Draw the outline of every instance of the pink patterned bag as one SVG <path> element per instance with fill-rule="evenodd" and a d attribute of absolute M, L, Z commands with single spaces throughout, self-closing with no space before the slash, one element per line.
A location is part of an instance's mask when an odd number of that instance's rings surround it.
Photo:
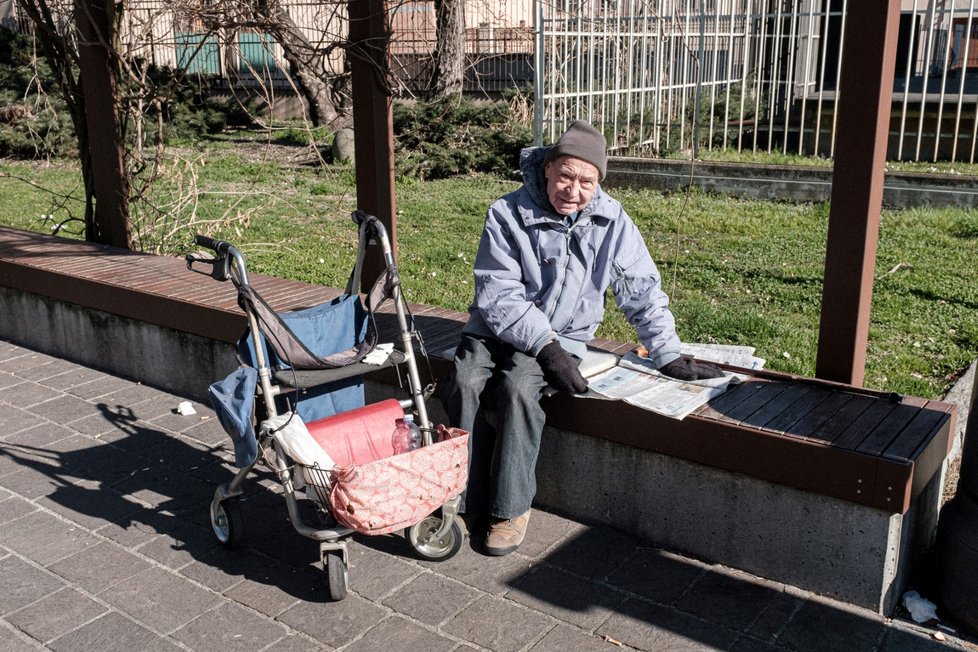
<path fill-rule="evenodd" d="M 468 432 L 440 425 L 438 429 L 438 442 L 407 453 L 391 456 L 366 463 L 334 468 L 331 473 L 334 482 L 329 494 L 329 502 L 334 516 L 340 524 L 363 534 L 374 535 L 386 534 L 415 524 L 434 511 L 448 500 L 462 492 L 467 481 L 468 451 Z"/>

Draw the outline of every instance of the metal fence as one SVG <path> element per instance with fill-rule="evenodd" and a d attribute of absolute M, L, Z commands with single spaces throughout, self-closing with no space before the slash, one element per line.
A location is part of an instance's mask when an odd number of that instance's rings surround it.
<path fill-rule="evenodd" d="M 544 140 L 555 137 L 570 119 L 584 118 L 602 126 L 613 150 L 623 154 L 658 155 L 672 151 L 727 149 L 833 156 L 838 80 L 845 71 L 841 69 L 846 0 L 803 0 L 792 2 L 761 0 L 625 0 L 615 3 L 593 0 L 544 0 L 542 4 L 540 73 L 537 78 L 537 97 L 542 99 L 537 126 Z M 975 161 L 978 106 L 978 20 L 974 0 L 903 1 L 899 32 L 896 77 L 888 154 L 891 159 Z"/>

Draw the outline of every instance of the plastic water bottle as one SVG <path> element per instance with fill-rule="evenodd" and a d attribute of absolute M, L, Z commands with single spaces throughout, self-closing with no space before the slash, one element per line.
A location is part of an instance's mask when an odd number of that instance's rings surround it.
<path fill-rule="evenodd" d="M 405 414 L 404 417 L 395 421 L 395 429 L 392 438 L 392 446 L 395 454 L 406 453 L 420 448 L 422 441 L 422 435 L 420 429 L 414 421 L 412 414 Z"/>

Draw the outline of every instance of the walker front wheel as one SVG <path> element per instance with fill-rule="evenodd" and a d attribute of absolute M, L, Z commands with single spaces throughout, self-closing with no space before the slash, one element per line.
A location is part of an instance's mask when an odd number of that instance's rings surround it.
<path fill-rule="evenodd" d="M 348 590 L 349 571 L 341 553 L 333 551 L 326 553 L 323 557 L 323 563 L 329 597 L 331 601 L 340 601 L 346 597 Z"/>
<path fill-rule="evenodd" d="M 418 556 L 425 560 L 434 561 L 442 561 L 450 558 L 457 554 L 461 548 L 464 540 L 464 535 L 458 522 L 454 520 L 449 530 L 440 538 L 435 537 L 442 524 L 442 517 L 431 515 L 405 530 L 405 536 Z"/>
<path fill-rule="evenodd" d="M 244 531 L 244 522 L 238 498 L 234 497 L 221 500 L 216 500 L 211 503 L 210 512 L 212 530 L 219 541 L 228 549 L 235 549 L 241 542 Z"/>

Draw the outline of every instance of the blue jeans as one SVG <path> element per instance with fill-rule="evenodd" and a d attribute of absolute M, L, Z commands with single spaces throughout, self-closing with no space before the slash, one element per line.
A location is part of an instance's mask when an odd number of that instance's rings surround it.
<path fill-rule="evenodd" d="M 455 355 L 453 372 L 442 386 L 442 399 L 451 424 L 471 433 L 469 443 L 469 478 L 460 509 L 461 513 L 486 513 L 495 518 L 509 519 L 528 511 L 536 492 L 535 471 L 546 414 L 538 403 L 547 384 L 536 359 L 499 340 L 463 334 Z M 487 400 L 495 413 L 495 428 L 487 422 L 485 415 Z"/>

